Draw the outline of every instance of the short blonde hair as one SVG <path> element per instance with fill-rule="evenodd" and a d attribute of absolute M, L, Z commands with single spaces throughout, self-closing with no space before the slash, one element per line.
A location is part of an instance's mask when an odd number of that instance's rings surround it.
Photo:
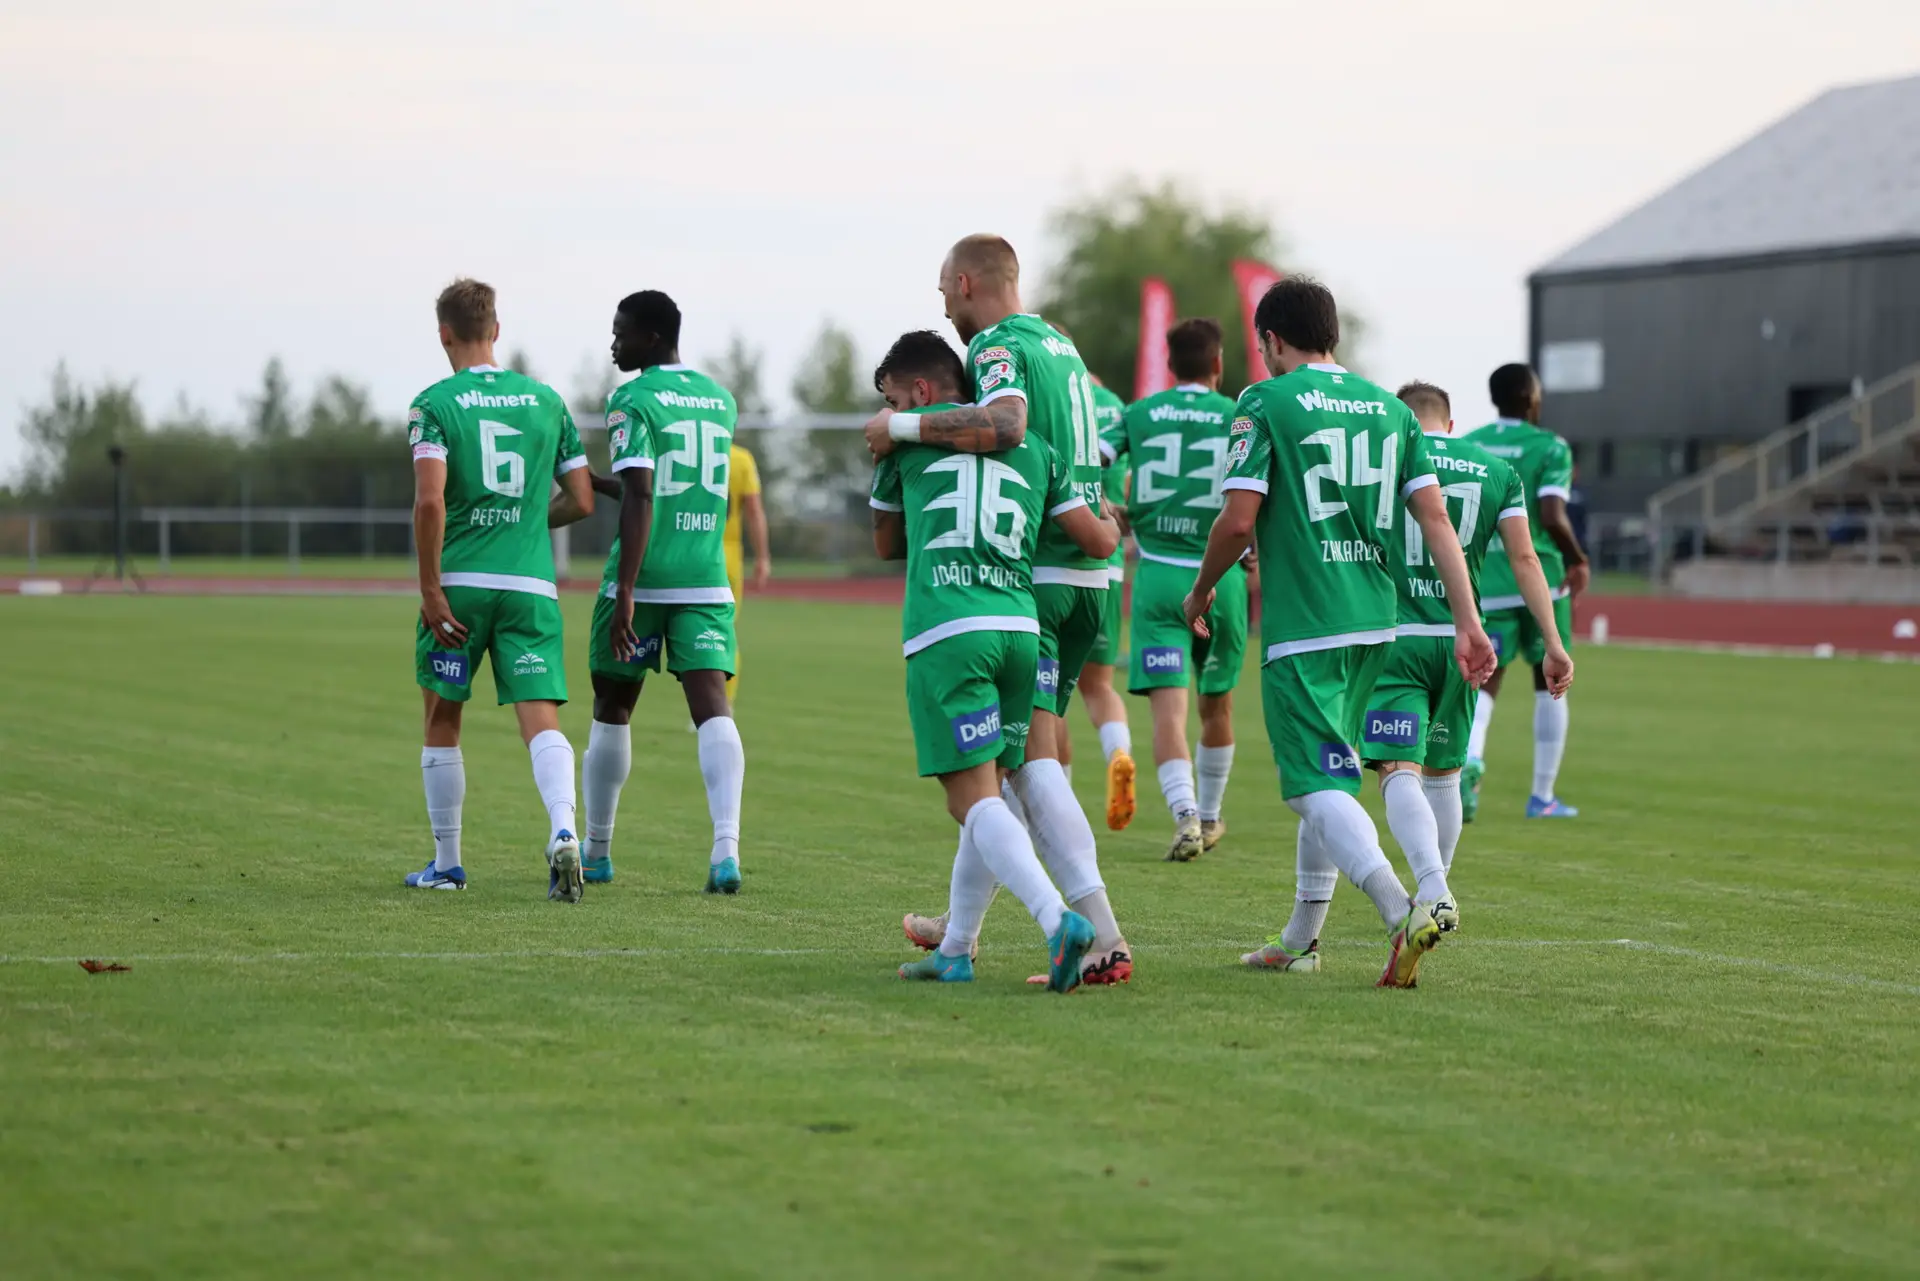
<path fill-rule="evenodd" d="M 492 339 L 497 324 L 496 307 L 496 293 L 492 286 L 471 278 L 462 277 L 457 279 L 443 289 L 436 300 L 436 315 L 439 323 L 448 327 L 458 341 L 474 342 Z"/>

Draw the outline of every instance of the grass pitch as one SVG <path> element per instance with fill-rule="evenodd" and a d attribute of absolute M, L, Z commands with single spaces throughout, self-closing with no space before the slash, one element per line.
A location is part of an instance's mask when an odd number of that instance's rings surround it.
<path fill-rule="evenodd" d="M 1239 972 L 1234 955 L 1280 925 L 1289 905 L 1294 821 L 1277 796 L 1249 683 L 1224 847 L 1187 867 L 1159 862 L 1169 827 L 1149 785 L 1133 830 L 1102 841 L 1103 868 L 1139 961 L 1131 987 L 1057 999 L 1024 987 L 1043 954 L 1036 929 L 1004 895 L 989 919 L 978 983 L 958 989 L 898 983 L 900 912 L 942 904 L 954 836 L 934 784 L 913 779 L 893 611 L 756 600 L 744 614 L 745 892 L 703 897 L 707 817 L 678 688 L 662 680 L 643 697 L 616 853 L 620 879 L 571 908 L 544 900 L 543 817 L 510 716 L 477 697 L 467 725 L 466 894 L 407 893 L 398 881 L 427 856 L 407 600 L 114 599 L 0 600 L 10 670 L 0 736 L 0 1274 L 25 1277 L 1352 1277 L 1912 1276 L 1918 1248 L 1920 939 L 1912 908 L 1918 666 L 1583 650 L 1563 793 L 1587 812 L 1572 824 L 1522 823 L 1532 707 L 1519 679 L 1495 721 L 1486 803 L 1455 865 L 1466 928 L 1430 957 L 1416 993 L 1374 991 L 1383 940 L 1365 901 L 1343 886 L 1315 979 Z M 569 599 L 570 736 L 585 745 L 584 598 Z M 1092 737 L 1079 718 L 1082 796 L 1095 798 Z M 79 957 L 124 961 L 130 973 L 87 975 Z"/>

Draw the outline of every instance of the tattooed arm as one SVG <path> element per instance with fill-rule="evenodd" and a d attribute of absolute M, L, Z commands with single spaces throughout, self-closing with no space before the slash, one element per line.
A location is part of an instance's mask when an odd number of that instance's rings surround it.
<path fill-rule="evenodd" d="M 866 440 L 876 459 L 890 453 L 898 439 L 909 439 L 959 452 L 986 453 L 1013 448 L 1024 440 L 1027 423 L 1027 402 L 1023 395 L 1002 395 L 984 405 L 963 406 L 926 414 L 900 415 L 889 409 L 880 411 L 865 427 Z M 917 433 L 896 436 L 894 432 L 917 424 Z"/>

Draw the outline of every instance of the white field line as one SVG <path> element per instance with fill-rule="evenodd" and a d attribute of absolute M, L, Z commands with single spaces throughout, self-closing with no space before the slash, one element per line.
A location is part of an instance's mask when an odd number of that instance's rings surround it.
<path fill-rule="evenodd" d="M 836 955 L 849 956 L 879 955 L 883 949 L 845 948 L 789 948 L 665 947 L 604 949 L 519 949 L 476 951 L 349 951 L 236 953 L 94 954 L 99 959 L 131 964 L 240 965 L 271 963 L 343 963 L 369 961 L 441 961 L 462 962 L 644 958 L 675 956 L 716 956 L 779 957 Z M 1632 939 L 1495 939 L 1463 939 L 1455 947 L 1535 949 L 1613 948 L 1723 966 L 1773 972 L 1813 982 L 1920 996 L 1920 986 L 1845 972 Z M 1247 944 L 1240 942 L 1185 942 L 1166 946 L 1149 945 L 1142 954 L 1215 952 L 1227 955 Z M 0 955 L 0 965 L 71 965 L 93 957 Z M 1368 939 L 1328 940 L 1330 945 L 1374 948 L 1380 945 Z"/>

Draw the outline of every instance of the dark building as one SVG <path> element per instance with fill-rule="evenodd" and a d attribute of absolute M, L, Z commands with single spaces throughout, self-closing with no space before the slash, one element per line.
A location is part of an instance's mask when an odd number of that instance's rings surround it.
<path fill-rule="evenodd" d="M 1920 360 L 1920 76 L 1829 91 L 1545 265 L 1530 277 L 1530 348 L 1546 387 L 1544 422 L 1573 442 L 1581 489 L 1594 513 L 1637 513 L 1654 492 L 1724 456 Z"/>

